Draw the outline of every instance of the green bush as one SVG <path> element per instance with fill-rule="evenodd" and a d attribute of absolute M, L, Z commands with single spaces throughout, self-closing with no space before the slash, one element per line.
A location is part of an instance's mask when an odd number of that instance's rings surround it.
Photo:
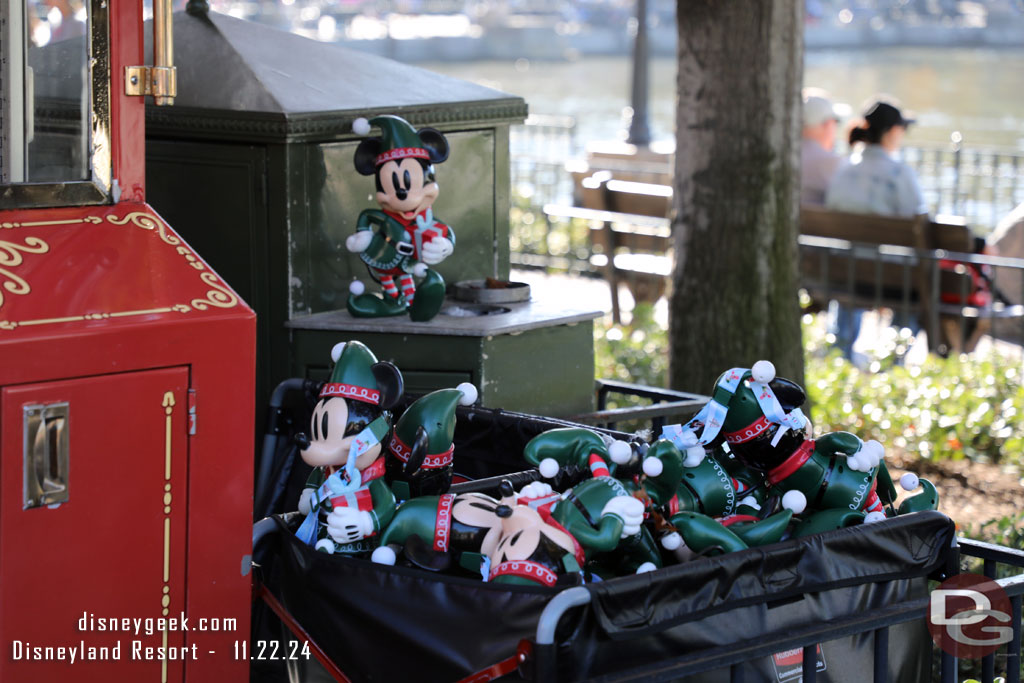
<path fill-rule="evenodd" d="M 905 367 L 897 362 L 906 340 L 893 331 L 878 355 L 869 359 L 867 372 L 844 360 L 828 341 L 820 317 L 807 315 L 804 319 L 806 387 L 811 404 L 811 419 L 819 430 L 829 431 L 843 429 L 925 458 L 938 459 L 967 459 L 1020 465 L 1024 436 L 1024 390 L 1020 359 L 1001 355 L 997 352 L 945 359 L 929 354 L 920 366 Z"/>
<path fill-rule="evenodd" d="M 886 446 L 934 460 L 961 458 L 1024 466 L 1024 384 L 1020 358 L 977 351 L 969 357 L 944 359 L 930 354 L 920 366 L 905 367 L 899 362 L 910 340 L 891 329 L 863 371 L 843 358 L 828 340 L 822 315 L 806 315 L 803 322 L 806 370 L 805 386 L 810 404 L 809 415 L 818 432 L 844 430 L 881 441 Z M 595 376 L 653 386 L 667 386 L 668 332 L 654 321 L 650 305 L 640 305 L 634 310 L 630 326 L 614 325 L 607 319 L 595 325 Z"/>

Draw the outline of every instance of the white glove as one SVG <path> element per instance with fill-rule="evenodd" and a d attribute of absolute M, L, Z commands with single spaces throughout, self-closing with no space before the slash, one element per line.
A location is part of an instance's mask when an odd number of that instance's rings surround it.
<path fill-rule="evenodd" d="M 342 544 L 354 542 L 370 536 L 373 532 L 373 523 L 369 512 L 347 507 L 341 507 L 333 510 L 327 517 L 327 525 L 328 533 L 335 542 Z"/>
<path fill-rule="evenodd" d="M 535 481 L 525 486 L 518 492 L 517 497 L 522 498 L 539 498 L 551 494 L 553 490 L 550 484 L 543 482 Z"/>
<path fill-rule="evenodd" d="M 373 237 L 372 231 L 368 230 L 362 230 L 355 233 L 346 238 L 345 244 L 347 249 L 352 252 L 357 253 L 364 251 L 369 245 Z"/>
<path fill-rule="evenodd" d="M 298 503 L 298 510 L 301 514 L 305 515 L 310 512 L 312 505 L 312 500 L 314 493 L 314 488 L 305 488 L 300 495 Z"/>
<path fill-rule="evenodd" d="M 851 455 L 847 456 L 847 464 L 849 468 L 856 471 L 867 472 L 873 467 L 877 467 L 884 458 L 885 454 L 883 445 L 875 440 L 869 440 L 864 443 L 859 451 Z"/>
<path fill-rule="evenodd" d="M 428 242 L 424 243 L 421 250 L 420 258 L 425 264 L 434 265 L 439 263 L 452 254 L 454 250 L 454 246 L 452 242 L 446 238 L 442 237 L 436 237 Z"/>
<path fill-rule="evenodd" d="M 425 277 L 428 269 L 426 264 L 422 262 L 418 262 L 411 268 L 411 273 L 415 276 L 420 278 Z"/>
<path fill-rule="evenodd" d="M 643 522 L 644 510 L 644 505 L 639 499 L 628 496 L 614 496 L 603 508 L 600 516 L 614 515 L 623 521 L 624 525 L 621 535 L 623 539 L 639 533 Z"/>

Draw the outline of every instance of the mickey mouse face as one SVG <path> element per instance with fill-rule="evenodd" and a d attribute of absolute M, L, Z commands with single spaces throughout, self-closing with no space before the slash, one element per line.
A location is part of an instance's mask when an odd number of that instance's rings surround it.
<path fill-rule="evenodd" d="M 402 215 L 406 220 L 410 220 L 433 204 L 439 193 L 432 165 L 425 166 L 416 158 L 409 157 L 398 160 L 388 161 L 377 170 L 378 178 L 378 191 L 375 196 L 376 201 L 383 209 Z"/>
<path fill-rule="evenodd" d="M 302 451 L 302 459 L 311 466 L 340 466 L 346 464 L 351 446 L 355 438 L 368 424 L 368 419 L 358 415 L 350 414 L 350 407 L 347 401 L 341 398 L 328 397 L 319 401 L 314 409 L 311 419 L 309 446 Z M 381 451 L 381 444 L 377 443 L 356 460 L 357 469 L 363 469 L 374 461 Z"/>
<path fill-rule="evenodd" d="M 571 537 L 559 529 L 546 523 L 538 512 L 525 505 L 516 505 L 513 509 L 511 517 L 504 520 L 502 537 L 491 557 L 493 563 L 498 564 L 503 562 L 535 558 L 539 550 L 554 551 L 555 557 L 574 552 L 574 545 Z"/>

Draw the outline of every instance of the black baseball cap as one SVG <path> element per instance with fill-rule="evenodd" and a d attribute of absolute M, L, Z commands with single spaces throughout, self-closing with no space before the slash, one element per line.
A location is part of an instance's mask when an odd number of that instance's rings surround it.
<path fill-rule="evenodd" d="M 894 126 L 901 126 L 906 127 L 915 122 L 917 119 L 909 118 L 905 118 L 899 109 L 892 105 L 886 102 L 878 101 L 868 108 L 864 116 L 871 128 L 882 130 L 886 130 Z"/>

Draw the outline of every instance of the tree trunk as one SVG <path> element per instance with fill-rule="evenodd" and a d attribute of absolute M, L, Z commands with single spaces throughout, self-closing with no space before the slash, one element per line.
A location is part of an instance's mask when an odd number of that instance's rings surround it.
<path fill-rule="evenodd" d="M 803 383 L 803 360 L 798 299 L 798 188 L 803 42 L 803 0 L 678 0 L 678 93 L 673 226 L 676 261 L 670 305 L 670 386 L 681 390 L 709 393 L 718 374 L 732 367 L 748 367 L 761 358 L 774 362 L 780 375 Z"/>

